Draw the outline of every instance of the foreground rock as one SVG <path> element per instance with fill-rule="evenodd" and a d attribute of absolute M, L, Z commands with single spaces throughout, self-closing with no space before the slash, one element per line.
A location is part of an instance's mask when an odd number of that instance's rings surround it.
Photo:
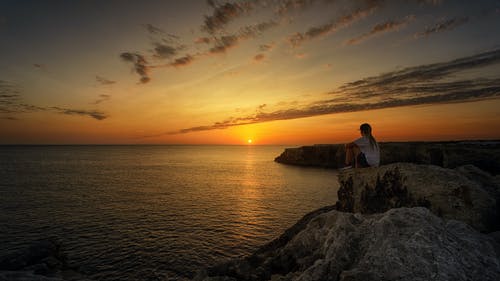
<path fill-rule="evenodd" d="M 492 174 L 500 174 L 500 141 L 476 141 L 472 142 L 400 142 L 380 143 L 381 155 L 381 165 L 389 164 L 399 162 L 407 162 L 419 164 L 430 164 L 450 168 L 454 168 L 460 166 L 469 164 L 477 167 Z M 345 156 L 344 144 L 333 144 L 331 145 L 324 145 L 306 146 L 295 148 L 287 148 L 280 156 L 276 157 L 275 161 L 284 164 L 337 168 L 343 167 Z"/>
<path fill-rule="evenodd" d="M 453 219 L 462 221 L 483 232 L 489 232 L 500 229 L 500 218 L 499 199 L 500 189 L 494 177 L 473 166 L 463 166 L 456 169 L 450 169 L 429 165 L 419 165 L 407 163 L 396 163 L 375 168 L 355 169 L 343 171 L 339 174 L 339 186 L 337 207 L 340 211 L 365 213 L 367 214 L 384 212 L 392 208 L 421 206 L 429 208 L 433 213 L 446 219 Z"/>
<path fill-rule="evenodd" d="M 367 215 L 339 212 L 335 210 L 321 213 L 311 217 L 304 228 L 287 239 L 285 244 L 277 243 L 265 247 L 252 256 L 210 268 L 199 274 L 194 280 L 214 281 L 219 280 L 334 280 L 458 280 L 500 280 L 500 248 L 492 237 L 478 232 L 461 222 L 453 220 L 447 221 L 436 216 L 425 208 L 397 208 L 382 214 Z"/>
<path fill-rule="evenodd" d="M 36 280 L 45 281 L 55 281 L 64 280 L 77 281 L 90 280 L 67 265 L 65 255 L 62 253 L 60 245 L 56 242 L 51 240 L 43 240 L 34 243 L 28 247 L 0 257 L 0 281 L 8 280 L 11 281 Z"/>

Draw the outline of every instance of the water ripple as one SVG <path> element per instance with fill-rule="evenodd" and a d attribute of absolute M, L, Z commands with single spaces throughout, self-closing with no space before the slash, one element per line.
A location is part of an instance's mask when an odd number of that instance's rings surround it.
<path fill-rule="evenodd" d="M 78 266 L 82 272 L 97 280 L 177 280 L 192 276 L 199 268 L 251 253 L 261 245 L 275 238 L 307 212 L 335 202 L 337 186 L 336 173 L 330 170 L 296 168 L 273 163 L 272 159 L 282 151 L 284 147 L 180 146 L 30 146 L 24 147 L 0 147 L 0 196 L 2 200 L 0 207 L 0 254 L 26 246 L 32 241 L 54 236 L 61 242 L 71 264 Z"/>

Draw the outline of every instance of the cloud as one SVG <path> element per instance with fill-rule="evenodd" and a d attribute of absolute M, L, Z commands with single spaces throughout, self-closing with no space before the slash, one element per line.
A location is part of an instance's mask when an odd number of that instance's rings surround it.
<path fill-rule="evenodd" d="M 281 0 L 276 3 L 277 7 L 276 10 L 276 14 L 281 15 L 294 11 L 303 11 L 309 8 L 316 2 L 319 2 L 316 0 Z M 324 2 L 332 2 L 332 0 L 324 0 Z"/>
<path fill-rule="evenodd" d="M 93 118 L 97 120 L 103 120 L 107 118 L 108 116 L 104 113 L 100 111 L 94 110 L 90 110 L 72 109 L 56 107 L 52 107 L 50 108 L 61 114 L 70 115 L 74 115 L 87 116 Z"/>
<path fill-rule="evenodd" d="M 347 45 L 359 44 L 361 42 L 378 35 L 387 32 L 396 31 L 405 26 L 416 18 L 413 16 L 409 16 L 399 21 L 391 20 L 380 23 L 374 26 L 370 31 L 359 36 L 351 39 L 346 42 Z"/>
<path fill-rule="evenodd" d="M 194 61 L 194 57 L 190 55 L 186 55 L 186 56 L 175 59 L 170 65 L 176 67 L 186 66 L 190 64 Z"/>
<path fill-rule="evenodd" d="M 196 44 L 210 44 L 212 41 L 212 39 L 208 37 L 199 37 L 201 38 L 197 38 L 195 41 Z"/>
<path fill-rule="evenodd" d="M 164 34 L 165 33 L 162 29 L 155 26 L 151 24 L 144 24 L 143 26 L 145 27 L 148 32 L 152 35 Z"/>
<path fill-rule="evenodd" d="M 45 70 L 46 68 L 47 67 L 43 64 L 34 63 L 33 66 L 40 69 Z"/>
<path fill-rule="evenodd" d="M 303 43 L 310 40 L 314 39 L 318 37 L 325 36 L 335 32 L 340 29 L 346 27 L 354 22 L 363 18 L 370 14 L 381 5 L 383 1 L 379 0 L 373 0 L 369 1 L 365 1 L 365 5 L 362 7 L 358 7 L 348 14 L 341 17 L 328 23 L 322 25 L 309 28 L 305 33 L 296 32 L 288 37 L 288 42 L 294 47 L 299 47 Z"/>
<path fill-rule="evenodd" d="M 143 56 L 137 53 L 136 53 L 125 52 L 120 54 L 120 57 L 123 61 L 132 63 L 133 65 L 133 70 L 138 74 L 141 76 L 140 83 L 144 84 L 150 81 L 149 73 L 150 69 L 146 60 Z"/>
<path fill-rule="evenodd" d="M 428 27 L 422 32 L 417 33 L 413 36 L 416 38 L 426 37 L 435 33 L 437 33 L 453 29 L 468 22 L 470 18 L 466 17 L 459 17 L 450 19 L 446 20 L 443 20 L 435 24 L 434 26 Z"/>
<path fill-rule="evenodd" d="M 257 54 L 253 59 L 258 62 L 263 60 L 265 59 L 265 55 L 263 54 Z"/>
<path fill-rule="evenodd" d="M 215 39 L 215 46 L 211 48 L 210 47 L 209 53 L 214 54 L 225 53 L 227 49 L 231 48 L 237 45 L 239 40 L 239 37 L 235 35 L 231 35 L 227 36 L 223 36 L 219 38 Z"/>
<path fill-rule="evenodd" d="M 204 25 L 202 26 L 202 30 L 207 32 L 210 34 L 214 34 L 218 31 L 222 29 L 231 21 L 245 13 L 253 9 L 254 5 L 251 1 L 243 1 L 235 3 L 228 2 L 223 4 L 219 4 L 214 1 L 209 0 L 208 3 L 214 10 L 211 16 L 205 16 Z"/>
<path fill-rule="evenodd" d="M 328 94 L 326 98 L 304 105 L 296 105 L 288 108 L 266 111 L 266 106 L 259 106 L 254 114 L 237 117 L 231 117 L 225 120 L 208 125 L 186 128 L 176 131 L 169 132 L 166 134 L 181 134 L 185 133 L 218 129 L 223 129 L 236 126 L 280 120 L 286 120 L 331 114 L 389 108 L 414 105 L 431 104 L 459 103 L 490 99 L 500 99 L 500 77 L 492 78 L 480 78 L 472 77 L 460 80 L 454 79 L 459 74 L 465 71 L 476 70 L 488 66 L 500 64 L 500 49 L 487 52 L 446 62 L 406 68 L 401 70 L 385 73 L 345 84 Z"/>
<path fill-rule="evenodd" d="M 428 4 L 436 6 L 442 4 L 442 2 L 445 0 L 417 0 L 418 3 L 424 4 Z"/>
<path fill-rule="evenodd" d="M 225 53 L 229 49 L 234 47 L 238 45 L 238 43 L 244 40 L 255 37 L 259 35 L 263 32 L 278 25 L 278 22 L 272 21 L 262 22 L 255 25 L 249 25 L 241 28 L 236 34 L 223 36 L 219 37 L 215 37 L 213 41 L 215 43 L 213 47 L 209 49 L 209 54 L 216 54 Z"/>
<path fill-rule="evenodd" d="M 96 74 L 96 81 L 102 85 L 111 85 L 116 83 L 116 81 L 113 81 L 100 76 L 97 76 Z"/>
<path fill-rule="evenodd" d="M 105 101 L 109 101 L 107 100 L 111 99 L 111 95 L 105 94 L 100 94 L 99 97 L 93 104 L 99 104 Z"/>
<path fill-rule="evenodd" d="M 163 59 L 171 58 L 177 54 L 177 48 L 161 43 L 155 43 L 155 49 L 154 47 L 155 57 Z"/>
<path fill-rule="evenodd" d="M 0 114 L 10 114 L 6 116 L 0 116 L 2 119 L 9 120 L 20 120 L 12 115 L 25 113 L 49 111 L 69 115 L 81 115 L 90 117 L 98 120 L 102 120 L 108 117 L 105 113 L 97 110 L 91 110 L 75 109 L 56 107 L 42 107 L 30 104 L 24 103 L 18 86 L 6 81 L 0 80 Z"/>
<path fill-rule="evenodd" d="M 14 113 L 22 109 L 20 105 L 21 100 L 21 96 L 20 96 L 18 87 L 6 81 L 0 80 L 0 113 Z"/>
<path fill-rule="evenodd" d="M 15 121 L 20 120 L 18 118 L 10 116 L 5 116 L 7 117 L 0 117 L 0 119 L 8 120 L 13 121 Z"/>
<path fill-rule="evenodd" d="M 274 48 L 274 44 L 263 44 L 259 46 L 259 50 L 263 52 L 270 51 Z"/>

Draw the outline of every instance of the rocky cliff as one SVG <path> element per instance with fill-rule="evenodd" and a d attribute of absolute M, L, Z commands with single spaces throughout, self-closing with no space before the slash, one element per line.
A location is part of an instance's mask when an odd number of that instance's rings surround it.
<path fill-rule="evenodd" d="M 455 169 L 449 169 L 431 165 L 420 165 L 408 163 L 394 163 L 377 168 L 351 169 L 340 172 L 338 177 L 340 184 L 337 207 L 340 211 L 370 214 L 384 212 L 392 208 L 421 206 L 426 207 L 438 216 L 447 219 L 453 219 L 462 221 L 483 232 L 490 232 L 500 229 L 500 188 L 496 178 L 472 165 L 462 166 Z"/>
<path fill-rule="evenodd" d="M 498 173 L 499 143 L 476 143 L 402 143 L 382 144 L 383 163 L 401 161 L 414 163 L 393 163 L 374 168 L 344 170 L 339 173 L 338 201 L 336 205 L 322 208 L 307 215 L 277 239 L 262 247 L 250 256 L 220 264 L 200 271 L 194 281 L 267 280 L 330 280 L 334 281 L 377 280 L 405 280 L 409 281 L 440 280 L 500 280 L 500 175 L 493 176 Z M 288 149 L 275 160 L 289 164 L 334 167 L 343 160 L 343 146 L 327 145 Z M 490 172 L 485 172 L 470 163 L 476 164 Z"/>
<path fill-rule="evenodd" d="M 392 142 L 380 143 L 381 157 L 381 165 L 389 164 L 399 162 L 407 162 L 419 164 L 429 164 L 449 168 L 454 168 L 460 166 L 469 164 L 478 167 L 483 170 L 493 174 L 500 174 L 500 141 L 474 141 L 468 142 L 464 141 L 462 142 Z M 343 144 L 333 144 L 329 145 L 324 145 L 304 146 L 296 148 L 288 148 L 279 156 L 274 161 L 285 164 L 337 168 L 343 167 L 345 152 Z"/>
<path fill-rule="evenodd" d="M 199 273 L 195 280 L 211 281 L 248 280 L 343 280 L 482 280 L 500 280 L 500 247 L 491 236 L 479 233 L 464 223 L 454 220 L 445 220 L 438 217 L 424 207 L 392 209 L 382 214 L 370 215 L 341 212 L 333 210 L 312 216 L 301 230 L 286 239 L 286 243 L 279 243 L 265 247 L 252 256 L 210 268 Z"/>
<path fill-rule="evenodd" d="M 0 281 L 64 281 L 91 281 L 85 276 L 79 273 L 76 269 L 69 266 L 66 261 L 66 256 L 62 253 L 60 244 L 52 240 L 41 240 L 34 243 L 28 247 L 10 253 L 4 256 L 0 257 Z"/>

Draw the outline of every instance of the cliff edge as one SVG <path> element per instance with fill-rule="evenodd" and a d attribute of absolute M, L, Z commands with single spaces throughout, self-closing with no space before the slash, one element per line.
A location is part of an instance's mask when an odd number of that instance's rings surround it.
<path fill-rule="evenodd" d="M 473 165 L 492 174 L 500 174 L 500 141 L 462 141 L 458 142 L 379 142 L 381 154 L 381 165 L 402 162 L 435 165 L 447 168 L 453 168 L 465 165 Z M 275 158 L 276 162 L 285 164 L 307 166 L 311 166 L 333 168 L 339 168 L 344 166 L 345 151 L 343 144 L 329 144 L 325 145 L 304 146 L 295 148 L 287 148 L 282 154 Z"/>
<path fill-rule="evenodd" d="M 401 280 L 412 281 L 435 280 L 465 280 L 469 281 L 500 280 L 500 175 L 491 175 L 499 173 L 499 143 L 403 143 L 383 144 L 382 150 L 386 150 L 385 163 L 402 159 L 409 163 L 392 163 L 375 168 L 353 169 L 341 171 L 338 177 L 340 185 L 337 204 L 309 213 L 277 239 L 257 250 L 254 254 L 201 270 L 193 280 L 200 281 L 271 280 L 279 281 L 297 280 L 310 281 L 321 280 L 344 281 L 367 280 Z M 287 149 L 276 161 L 290 164 L 329 167 L 334 167 L 342 152 L 343 146 L 335 145 L 325 145 Z M 471 163 L 474 163 L 490 172 L 485 172 Z"/>
<path fill-rule="evenodd" d="M 454 220 L 445 220 L 436 216 L 424 207 L 392 209 L 382 214 L 370 215 L 341 212 L 333 210 L 313 217 L 303 230 L 299 232 L 284 245 L 259 252 L 249 257 L 219 265 L 200 272 L 193 280 L 202 281 L 259 280 L 337 280 L 341 281 L 356 280 L 478 280 L 500 280 L 500 248 L 494 238 L 476 231 L 464 223 Z"/>

